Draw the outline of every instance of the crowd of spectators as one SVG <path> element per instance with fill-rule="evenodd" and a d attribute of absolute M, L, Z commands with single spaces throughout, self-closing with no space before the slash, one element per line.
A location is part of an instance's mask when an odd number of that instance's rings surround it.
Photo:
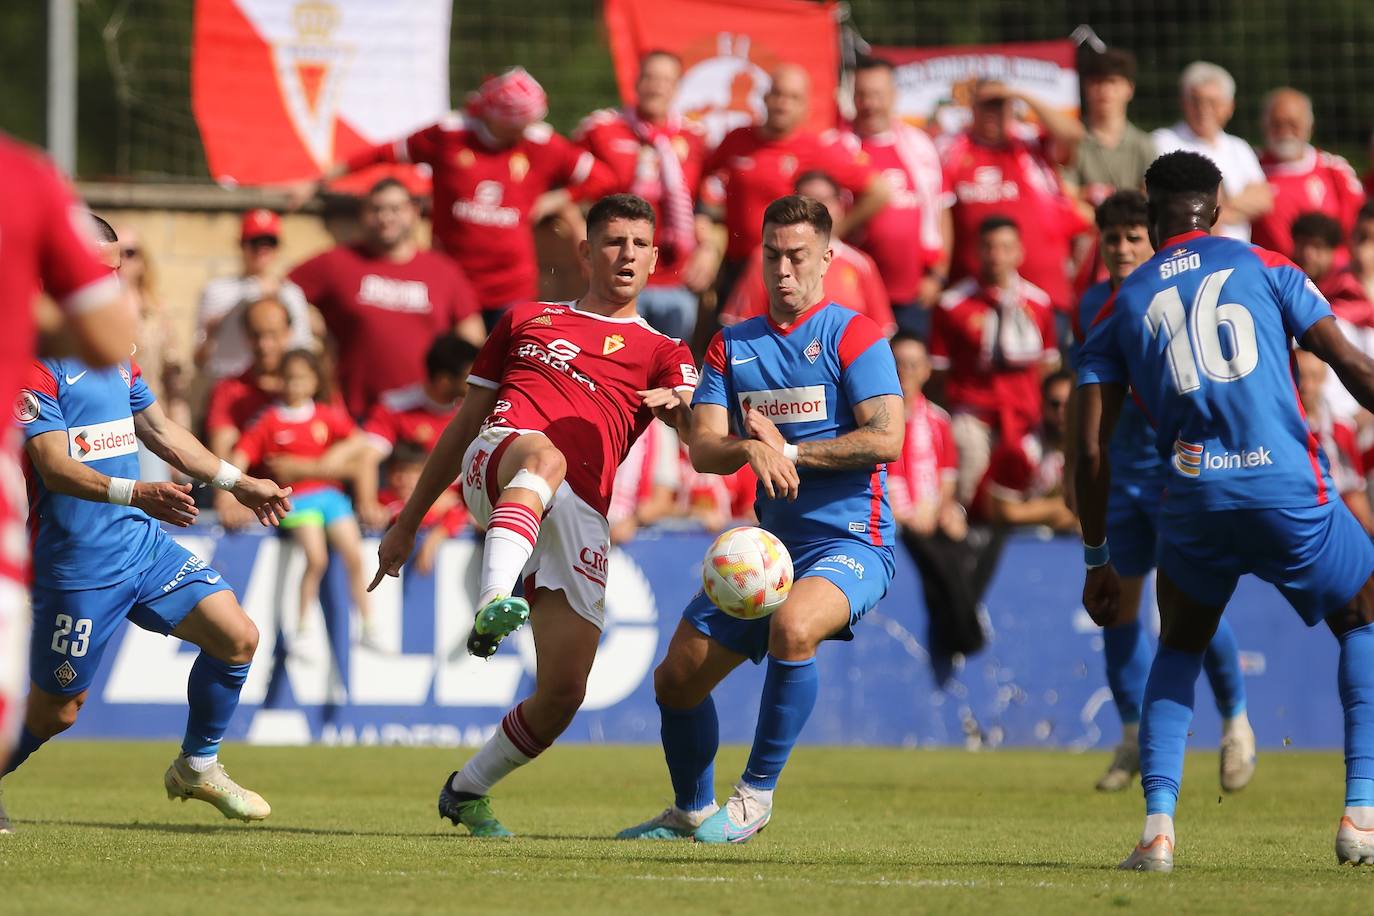
<path fill-rule="evenodd" d="M 322 524 L 297 535 L 310 547 L 356 539 L 337 522 L 345 513 L 369 530 L 384 527 L 413 486 L 419 466 L 463 398 L 466 373 L 486 332 L 510 304 L 535 297 L 539 276 L 533 228 L 551 217 L 580 232 L 582 205 L 606 193 L 630 190 L 655 207 L 660 261 L 639 308 L 649 324 L 702 350 L 717 328 L 767 311 L 760 271 L 760 213 L 772 199 L 796 191 L 823 202 L 837 226 L 827 296 L 873 319 L 891 338 L 908 407 L 906 447 L 889 469 L 891 504 L 912 550 L 934 569 L 950 562 L 934 545 L 963 543 L 972 530 L 1022 525 L 1075 530 L 1063 480 L 1066 409 L 1073 380 L 1064 370 L 1071 311 L 1084 288 L 1104 278 L 1092 209 L 1117 190 L 1136 189 L 1157 153 L 1193 149 L 1216 160 L 1224 176 L 1220 231 L 1293 257 L 1327 296 L 1351 338 L 1374 352 L 1374 205 L 1346 160 L 1315 147 L 1312 102 L 1296 88 L 1276 88 L 1263 99 L 1260 150 L 1227 131 L 1236 110 L 1236 82 L 1218 65 L 1195 61 L 1179 77 L 1180 121 L 1147 134 L 1128 119 L 1137 66 L 1129 52 L 1113 49 L 1080 58 L 1083 117 L 1075 118 L 994 80 L 980 80 L 960 88 L 969 105 L 963 129 L 917 128 L 898 117 L 895 70 L 880 59 L 861 60 L 853 72 L 851 118 L 839 129 L 815 133 L 804 127 L 814 98 L 805 70 L 785 63 L 774 70 L 759 122 L 728 132 L 713 148 L 700 128 L 672 111 L 682 63 L 669 52 L 652 52 L 641 61 L 636 104 L 589 113 L 568 139 L 544 123 L 547 96 L 532 76 L 519 67 L 483 83 L 460 114 L 335 165 L 320 179 L 290 189 L 297 203 L 344 174 L 377 163 L 427 162 L 433 175 L 433 250 L 417 242 L 423 205 L 396 179 L 383 179 L 360 201 L 357 238 L 294 266 L 278 263 L 281 219 L 266 209 L 246 213 L 241 232 L 242 271 L 207 285 L 197 315 L 196 367 L 210 384 L 207 405 L 188 404 L 187 367 L 173 363 L 144 370 L 163 398 L 197 410 L 212 449 L 302 488 L 350 496 L 320 498 Z M 696 473 L 670 430 L 655 423 L 623 464 L 611 513 L 613 538 L 623 543 L 646 525 L 675 522 L 714 529 L 750 516 L 753 486 L 747 470 L 728 478 Z M 1335 379 L 1313 370 L 1301 387 L 1310 422 L 1340 469 L 1341 491 L 1374 527 L 1363 486 L 1374 430 Z M 157 354 L 165 320 L 138 238 L 122 232 L 126 292 L 144 318 L 142 353 Z M 435 506 L 420 559 L 430 565 L 438 545 L 467 524 L 457 493 Z M 292 366 L 320 374 L 309 396 L 292 387 Z M 248 521 L 231 499 L 215 505 L 230 528 Z M 301 441 L 297 448 L 277 441 L 288 426 Z"/>

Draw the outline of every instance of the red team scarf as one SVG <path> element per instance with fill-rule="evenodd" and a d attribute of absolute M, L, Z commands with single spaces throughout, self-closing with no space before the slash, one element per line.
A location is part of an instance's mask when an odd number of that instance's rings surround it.
<path fill-rule="evenodd" d="M 996 368 L 1023 368 L 1036 364 L 1043 359 L 1045 344 L 1038 321 L 1026 303 L 1020 289 L 1022 281 L 1018 279 L 1013 287 L 1007 290 L 993 287 L 983 287 L 982 293 L 986 300 L 997 305 L 984 323 L 981 344 L 981 358 L 984 366 Z"/>
<path fill-rule="evenodd" d="M 621 112 L 625 122 L 640 142 L 653 148 L 658 158 L 658 170 L 637 168 L 631 192 L 647 200 L 659 200 L 663 222 L 659 243 L 668 261 L 683 260 L 695 250 L 696 242 L 692 195 L 683 173 L 680 161 L 672 143 L 673 138 L 682 131 L 679 115 L 670 112 L 666 126 L 659 127 L 641 119 L 633 109 L 627 107 Z"/>
<path fill-rule="evenodd" d="M 542 120 L 548 112 L 547 97 L 541 85 L 524 68 L 516 67 L 497 76 L 489 78 L 468 98 L 468 111 L 475 117 L 510 125 L 520 125 Z"/>

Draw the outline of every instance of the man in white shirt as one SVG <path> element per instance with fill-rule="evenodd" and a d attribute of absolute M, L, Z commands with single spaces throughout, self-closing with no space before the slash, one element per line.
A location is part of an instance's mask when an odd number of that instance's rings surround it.
<path fill-rule="evenodd" d="M 1250 221 L 1268 212 L 1272 206 L 1272 194 L 1258 159 L 1249 143 L 1224 131 L 1235 110 L 1235 80 L 1224 68 L 1206 61 L 1195 61 L 1184 69 L 1180 78 L 1181 103 L 1184 120 L 1171 127 L 1155 130 L 1152 136 L 1159 155 L 1178 150 L 1195 152 L 1208 157 L 1217 165 L 1223 176 L 1221 210 L 1215 233 L 1244 241 L 1250 240 Z"/>
<path fill-rule="evenodd" d="M 264 298 L 274 298 L 286 307 L 290 321 L 289 349 L 313 347 L 309 307 L 299 286 L 281 278 L 276 266 L 280 240 L 280 217 L 269 209 L 253 209 L 244 214 L 241 230 L 242 272 L 210 281 L 202 292 L 197 313 L 197 346 L 196 361 L 212 382 L 222 378 L 233 378 L 246 373 L 253 363 L 253 355 L 242 319 L 242 312 L 247 306 Z"/>

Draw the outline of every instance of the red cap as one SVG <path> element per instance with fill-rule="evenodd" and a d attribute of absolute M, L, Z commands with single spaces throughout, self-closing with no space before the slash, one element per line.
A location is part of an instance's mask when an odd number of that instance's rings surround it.
<path fill-rule="evenodd" d="M 256 238 L 265 237 L 280 238 L 280 217 L 275 212 L 262 208 L 251 210 L 245 213 L 242 221 L 241 240 L 246 241 Z"/>

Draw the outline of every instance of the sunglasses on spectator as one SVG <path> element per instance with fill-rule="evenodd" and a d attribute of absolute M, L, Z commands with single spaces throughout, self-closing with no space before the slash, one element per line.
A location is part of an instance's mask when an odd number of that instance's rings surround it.
<path fill-rule="evenodd" d="M 139 248 L 135 247 L 124 247 L 121 251 L 123 258 L 134 258 L 142 256 Z"/>
<path fill-rule="evenodd" d="M 279 246 L 279 239 L 272 236 L 261 236 L 252 238 L 246 240 L 245 244 L 252 248 L 269 248 L 274 249 Z"/>

